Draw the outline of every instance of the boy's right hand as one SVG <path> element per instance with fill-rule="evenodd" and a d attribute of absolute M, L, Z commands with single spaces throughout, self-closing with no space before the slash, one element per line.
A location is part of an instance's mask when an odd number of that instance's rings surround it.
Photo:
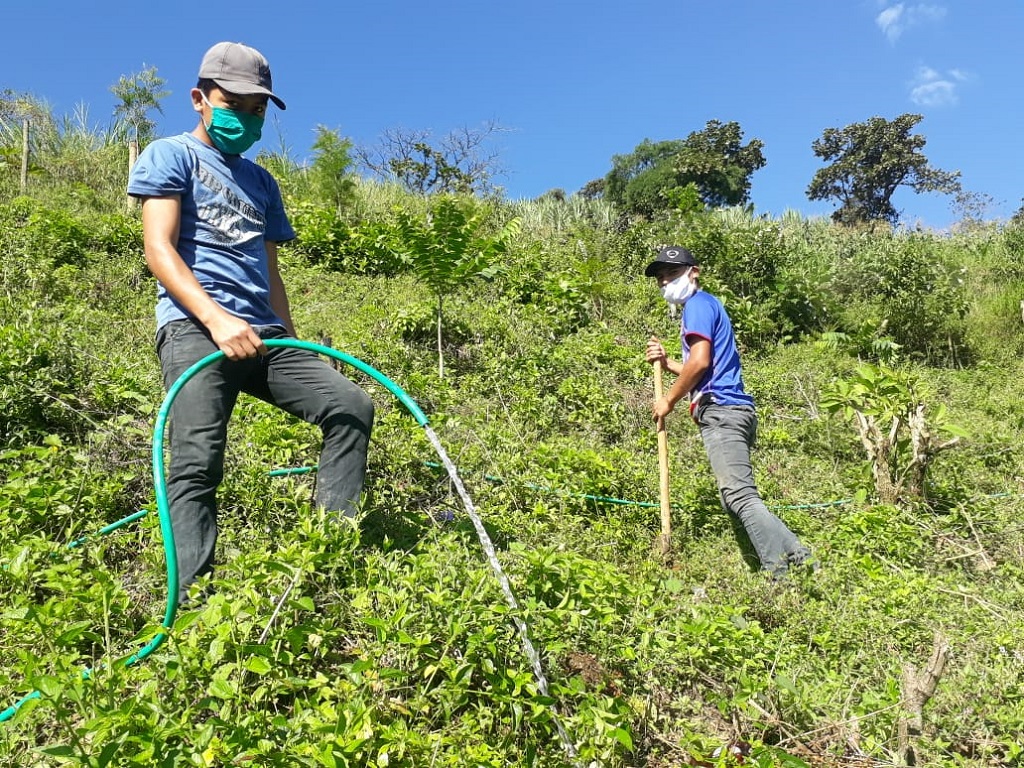
<path fill-rule="evenodd" d="M 210 324 L 208 328 L 215 343 L 229 360 L 239 360 L 266 354 L 268 349 L 262 340 L 248 322 L 225 312 L 225 316 Z"/>
<path fill-rule="evenodd" d="M 653 364 L 660 361 L 663 367 L 667 367 L 667 357 L 663 346 L 659 340 L 652 335 L 647 342 L 645 352 L 646 362 Z"/>

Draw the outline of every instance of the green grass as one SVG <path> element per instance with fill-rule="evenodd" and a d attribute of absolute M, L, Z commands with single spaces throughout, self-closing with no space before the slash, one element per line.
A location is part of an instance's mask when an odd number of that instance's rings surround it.
<path fill-rule="evenodd" d="M 596 503 L 586 495 L 657 503 L 657 447 L 649 413 L 651 377 L 640 350 L 651 331 L 676 345 L 674 325 L 651 286 L 635 276 L 644 246 L 687 231 L 670 222 L 616 233 L 546 209 L 537 216 L 546 239 L 525 229 L 505 274 L 446 296 L 446 377 L 439 379 L 433 338 L 417 325 L 431 298 L 410 275 L 347 275 L 309 266 L 291 249 L 284 260 L 296 323 L 304 339 L 331 342 L 390 376 L 421 405 L 457 466 L 495 544 L 550 685 L 550 699 L 540 695 L 508 607 L 468 519 L 421 430 L 382 388 L 353 373 L 378 404 L 364 516 L 359 527 L 334 522 L 310 507 L 313 475 L 267 478 L 267 470 L 317 462 L 316 431 L 256 401 L 242 399 L 232 422 L 226 478 L 220 493 L 222 535 L 211 597 L 199 608 L 182 612 L 167 643 L 147 662 L 125 670 L 116 663 L 148 639 L 164 614 L 163 554 L 155 516 L 73 551 L 64 544 L 153 502 L 148 463 L 150 422 L 163 395 L 152 340 L 152 287 L 129 235 L 88 242 L 59 276 L 19 268 L 36 246 L 9 228 L 0 243 L 0 397 L 6 413 L 0 461 L 0 708 L 35 688 L 43 694 L 0 728 L 0 765 L 569 766 L 552 714 L 557 710 L 584 766 L 732 765 L 712 752 L 737 740 L 751 745 L 746 765 L 887 765 L 896 759 L 903 667 L 924 668 L 938 632 L 952 649 L 915 743 L 919 766 L 1021 765 L 1024 563 L 1021 363 L 1019 314 L 1001 233 L 985 231 L 955 243 L 927 242 L 989 286 L 969 284 L 962 367 L 926 358 L 928 343 L 907 363 L 970 437 L 934 461 L 927 503 L 885 507 L 872 502 L 864 454 L 853 428 L 819 408 L 821 387 L 854 371 L 856 356 L 818 346 L 810 325 L 786 345 L 755 322 L 768 303 L 751 308 L 744 372 L 762 418 L 754 468 L 765 499 L 812 548 L 823 567 L 779 587 L 757 573 L 748 542 L 721 510 L 699 436 L 683 412 L 669 418 L 673 524 L 673 557 L 664 563 L 651 550 L 660 525 L 656 506 Z M 790 269 L 834 281 L 841 264 L 903 247 L 788 219 L 782 223 Z M 748 243 L 750 222 L 735 216 L 723 226 L 745 228 L 734 242 Z"/>

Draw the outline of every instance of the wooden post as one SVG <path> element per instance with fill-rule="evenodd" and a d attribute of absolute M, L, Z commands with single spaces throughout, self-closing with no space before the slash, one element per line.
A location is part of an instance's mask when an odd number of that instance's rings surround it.
<path fill-rule="evenodd" d="M 139 143 L 137 137 L 129 140 L 128 149 L 129 149 L 128 164 L 128 170 L 129 176 L 138 158 L 139 150 Z M 140 204 L 138 199 L 128 195 L 128 206 L 130 209 L 136 207 Z"/>
<path fill-rule="evenodd" d="M 659 555 L 663 558 L 667 558 L 671 551 L 671 515 L 667 434 L 664 418 L 659 418 L 657 422 L 658 453 L 659 461 L 659 489 L 661 524 L 661 532 L 656 541 L 656 548 Z M 662 371 L 662 364 L 660 360 L 654 363 L 654 399 L 656 403 L 663 396 Z"/>
<path fill-rule="evenodd" d="M 23 141 L 21 162 L 20 189 L 21 194 L 25 194 L 27 190 L 29 151 L 29 121 L 27 118 L 23 120 Z"/>

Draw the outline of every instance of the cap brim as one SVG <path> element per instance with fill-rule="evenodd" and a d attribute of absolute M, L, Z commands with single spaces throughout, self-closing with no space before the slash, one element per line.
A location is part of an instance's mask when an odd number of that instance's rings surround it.
<path fill-rule="evenodd" d="M 286 110 L 286 105 L 281 99 L 269 90 L 253 83 L 220 79 L 214 79 L 214 81 L 221 89 L 237 95 L 264 95 L 274 102 L 277 107 L 282 110 Z"/>

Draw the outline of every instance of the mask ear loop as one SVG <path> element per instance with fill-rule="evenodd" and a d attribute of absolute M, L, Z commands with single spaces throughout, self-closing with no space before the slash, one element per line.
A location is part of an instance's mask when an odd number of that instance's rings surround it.
<path fill-rule="evenodd" d="M 209 101 L 206 94 L 200 89 L 201 99 L 211 110 L 211 116 L 209 124 L 203 117 L 201 108 L 199 111 L 204 128 L 209 132 L 213 119 L 214 105 Z"/>

